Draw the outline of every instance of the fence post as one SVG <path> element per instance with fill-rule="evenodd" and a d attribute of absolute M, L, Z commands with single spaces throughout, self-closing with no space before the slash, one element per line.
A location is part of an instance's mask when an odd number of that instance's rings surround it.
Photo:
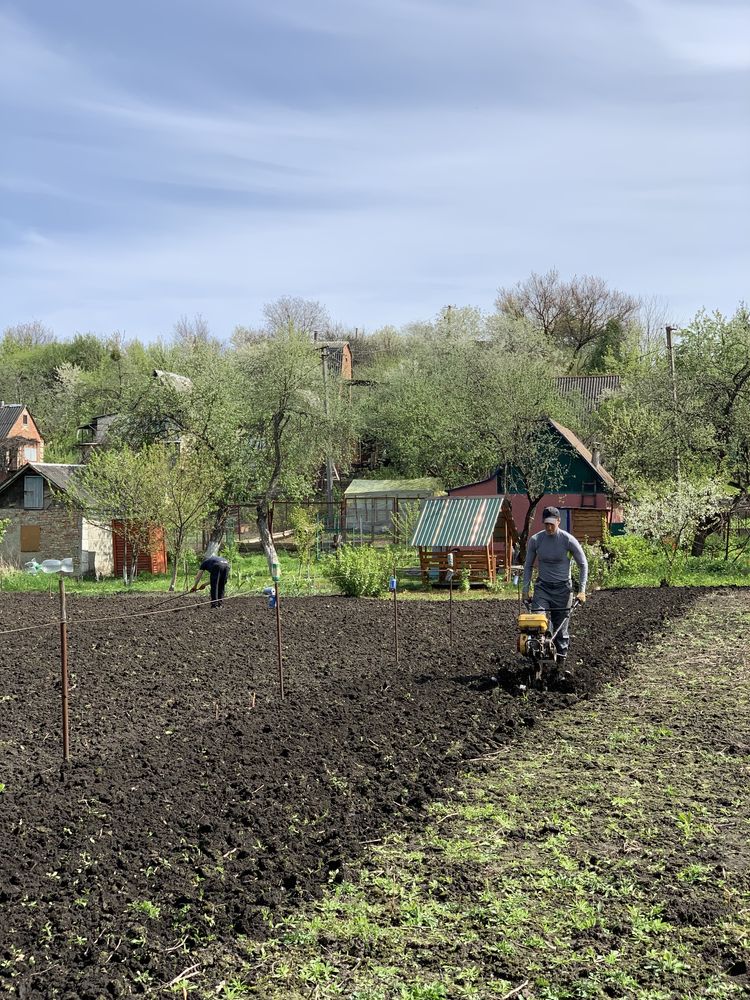
<path fill-rule="evenodd" d="M 394 630 L 394 639 L 395 661 L 398 666 L 399 661 L 398 625 L 397 587 L 396 567 L 394 564 L 393 574 L 389 581 L 389 588 L 393 595 Z"/>
<path fill-rule="evenodd" d="M 67 762 L 70 756 L 69 743 L 68 677 L 67 617 L 66 610 L 65 580 L 61 572 L 59 580 L 60 616 L 60 639 L 62 726 L 63 758 Z"/>

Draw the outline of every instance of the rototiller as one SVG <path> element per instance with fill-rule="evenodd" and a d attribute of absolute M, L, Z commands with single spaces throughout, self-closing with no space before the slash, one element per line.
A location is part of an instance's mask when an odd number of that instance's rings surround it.
<path fill-rule="evenodd" d="M 576 598 L 568 610 L 568 614 L 553 633 L 547 613 L 543 610 L 531 610 L 531 602 L 524 602 L 524 610 L 518 614 L 518 629 L 517 650 L 530 661 L 530 679 L 532 686 L 545 689 L 552 674 L 563 659 L 557 651 L 554 640 L 570 619 L 574 611 L 581 605 Z"/>

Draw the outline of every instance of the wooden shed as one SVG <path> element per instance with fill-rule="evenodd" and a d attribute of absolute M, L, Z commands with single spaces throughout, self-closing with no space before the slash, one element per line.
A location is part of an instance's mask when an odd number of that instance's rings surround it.
<path fill-rule="evenodd" d="M 448 565 L 448 554 L 453 552 L 455 573 L 469 571 L 471 581 L 495 584 L 499 572 L 506 581 L 510 580 L 513 546 L 517 538 L 510 502 L 503 496 L 487 497 L 448 497 L 424 500 L 411 543 L 418 549 L 423 582 L 428 583 L 432 577 L 444 581 Z"/>
<path fill-rule="evenodd" d="M 167 549 L 164 529 L 160 526 L 143 527 L 141 548 L 138 553 L 137 568 L 137 573 L 163 574 L 167 573 Z M 126 559 L 128 566 L 132 560 L 132 545 L 127 539 L 133 536 L 133 522 L 128 522 L 128 527 L 121 521 L 114 520 L 112 524 L 112 533 L 114 556 L 114 571 L 116 576 L 122 576 Z"/>

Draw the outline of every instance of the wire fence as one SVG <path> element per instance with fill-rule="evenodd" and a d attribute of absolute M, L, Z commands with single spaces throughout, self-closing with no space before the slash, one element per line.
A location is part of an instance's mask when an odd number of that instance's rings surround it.
<path fill-rule="evenodd" d="M 401 544 L 408 541 L 408 526 L 416 513 L 421 509 L 422 499 L 392 495 L 372 497 L 346 497 L 330 502 L 323 500 L 277 500 L 272 505 L 269 518 L 269 527 L 277 545 L 294 544 L 294 513 L 301 508 L 316 525 L 316 543 L 318 556 L 335 550 L 342 544 L 354 545 L 375 544 Z M 261 548 L 254 506 L 238 504 L 232 507 L 226 523 L 227 542 L 238 545 L 239 550 Z M 208 541 L 208 527 L 203 532 L 203 543 Z"/>
<path fill-rule="evenodd" d="M 215 602 L 209 600 L 201 600 L 182 605 L 172 605 L 167 608 L 150 609 L 150 610 L 117 615 L 104 616 L 91 618 L 66 618 L 65 622 L 70 627 L 94 623 L 98 623 L 156 615 L 168 614 L 185 610 L 192 610 L 210 605 Z M 31 630 L 58 627 L 63 623 L 62 617 L 49 621 L 0 631 L 0 635 L 7 635 Z M 243 597 L 256 597 L 260 596 L 257 591 L 247 591 L 224 596 L 221 600 L 224 602 Z M 185 595 L 181 594 L 165 600 L 169 601 Z"/>

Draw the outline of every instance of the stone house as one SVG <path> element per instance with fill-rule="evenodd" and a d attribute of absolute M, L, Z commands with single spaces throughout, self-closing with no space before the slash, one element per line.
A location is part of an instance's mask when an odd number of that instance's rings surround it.
<path fill-rule="evenodd" d="M 10 404 L 0 401 L 0 483 L 7 479 L 27 462 L 42 462 L 44 455 L 44 441 L 33 417 L 24 404 Z"/>
<path fill-rule="evenodd" d="M 114 570 L 112 528 L 92 523 L 81 514 L 66 505 L 63 496 L 68 490 L 72 477 L 83 467 L 78 465 L 29 462 L 0 484 L 0 518 L 10 521 L 0 546 L 0 560 L 20 568 L 31 560 L 72 557 L 76 574 L 80 576 L 104 577 L 112 575 Z"/>

